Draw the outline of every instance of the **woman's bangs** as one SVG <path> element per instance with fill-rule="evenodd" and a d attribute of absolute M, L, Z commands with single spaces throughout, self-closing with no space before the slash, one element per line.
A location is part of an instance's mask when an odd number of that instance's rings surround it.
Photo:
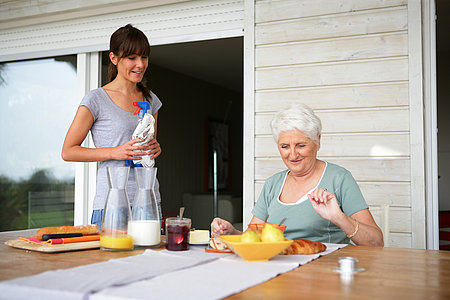
<path fill-rule="evenodd" d="M 120 55 L 121 57 L 125 57 L 136 54 L 136 55 L 143 56 L 148 56 L 150 53 L 150 46 L 145 36 L 142 36 L 135 34 L 134 35 L 130 37 L 127 41 L 128 42 L 123 43 L 123 49 L 121 49 L 121 53 Z"/>

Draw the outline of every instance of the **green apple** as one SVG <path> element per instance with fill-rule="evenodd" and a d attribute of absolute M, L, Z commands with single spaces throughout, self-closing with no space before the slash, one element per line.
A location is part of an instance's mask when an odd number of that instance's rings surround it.
<path fill-rule="evenodd" d="M 266 223 L 261 233 L 261 241 L 264 242 L 273 242 L 284 241 L 285 239 L 283 232 L 279 229 L 268 223 Z"/>
<path fill-rule="evenodd" d="M 241 235 L 241 237 L 240 241 L 243 243 L 247 243 L 260 242 L 260 237 L 256 231 L 251 229 L 249 229 Z"/>

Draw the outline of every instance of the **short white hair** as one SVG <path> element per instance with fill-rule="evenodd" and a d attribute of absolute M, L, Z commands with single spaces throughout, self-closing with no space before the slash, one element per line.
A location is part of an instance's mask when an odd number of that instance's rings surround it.
<path fill-rule="evenodd" d="M 322 126 L 320 120 L 314 113 L 312 109 L 308 106 L 304 104 L 295 104 L 277 113 L 272 120 L 271 124 L 272 134 L 275 142 L 278 142 L 278 138 L 280 133 L 286 131 L 298 130 L 305 134 L 309 138 L 317 144 L 319 143 L 319 135 L 321 135 Z"/>

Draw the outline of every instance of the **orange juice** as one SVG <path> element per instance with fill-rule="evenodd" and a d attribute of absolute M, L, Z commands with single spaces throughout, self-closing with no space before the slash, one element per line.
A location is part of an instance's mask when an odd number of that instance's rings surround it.
<path fill-rule="evenodd" d="M 130 236 L 126 234 L 122 234 L 120 235 L 104 235 L 100 237 L 100 245 L 102 249 L 107 250 L 124 250 L 133 249 L 133 238 Z"/>

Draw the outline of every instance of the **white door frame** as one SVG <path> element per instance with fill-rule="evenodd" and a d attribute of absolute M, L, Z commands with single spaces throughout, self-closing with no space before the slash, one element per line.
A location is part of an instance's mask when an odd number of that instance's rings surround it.
<path fill-rule="evenodd" d="M 83 225 L 91 223 L 89 214 L 92 210 L 95 193 L 96 181 L 97 163 L 92 163 L 77 162 L 75 170 L 75 184 L 74 207 L 74 225 Z M 88 53 L 79 53 L 77 56 L 77 89 L 78 99 L 82 99 L 90 90 L 100 87 L 101 67 L 101 52 L 92 52 Z M 87 147 L 94 147 L 90 132 L 81 146 Z"/>
<path fill-rule="evenodd" d="M 254 127 L 255 115 L 254 102 L 255 92 L 254 85 L 255 77 L 254 60 L 255 44 L 254 29 L 255 23 L 254 10 L 255 2 L 252 0 L 244 0 L 244 11 L 245 15 L 244 22 L 244 99 L 243 142 L 243 229 L 245 229 L 247 224 L 250 223 L 252 217 L 251 212 L 254 205 L 255 198 L 254 191 L 254 136 L 255 132 Z"/>
<path fill-rule="evenodd" d="M 439 250 L 439 231 L 438 216 L 439 212 L 438 189 L 438 166 L 437 125 L 437 102 L 436 79 L 436 21 L 435 17 L 436 13 L 434 0 L 422 0 L 423 32 L 423 78 L 424 110 L 425 138 L 425 153 L 426 199 L 427 249 Z"/>

